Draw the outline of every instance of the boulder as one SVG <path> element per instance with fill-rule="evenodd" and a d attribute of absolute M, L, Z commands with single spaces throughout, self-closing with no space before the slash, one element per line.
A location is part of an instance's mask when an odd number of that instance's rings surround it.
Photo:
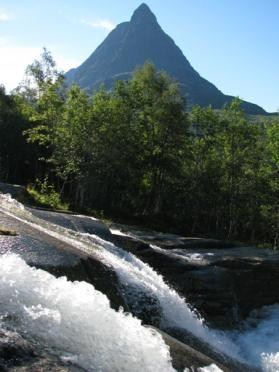
<path fill-rule="evenodd" d="M 36 345 L 25 339 L 18 333 L 0 328 L 0 370 L 4 372 L 8 371 L 17 372 L 41 372 L 45 371 L 62 372 L 78 372 L 82 370 L 73 365 L 68 365 L 53 355 L 44 351 Z"/>
<path fill-rule="evenodd" d="M 3 227 L 0 226 L 0 235 L 15 236 L 17 235 L 17 232 L 14 230 L 7 229 Z"/>
<path fill-rule="evenodd" d="M 0 192 L 4 193 L 5 194 L 9 194 L 14 198 L 19 199 L 23 199 L 26 195 L 26 191 L 25 187 L 20 185 L 16 185 L 0 182 Z"/>
<path fill-rule="evenodd" d="M 169 331 L 178 335 L 178 338 L 173 337 L 159 329 L 151 327 L 161 334 L 165 342 L 169 346 L 173 367 L 178 371 L 185 371 L 185 367 L 191 371 L 198 371 L 202 367 L 208 366 L 214 364 L 218 366 L 223 372 L 258 372 L 258 369 L 239 362 L 215 350 L 209 345 L 200 340 L 196 337 L 189 333 L 187 335 L 184 331 L 182 334 L 179 330 L 170 329 Z"/>
<path fill-rule="evenodd" d="M 96 219 L 92 217 L 80 216 L 76 214 L 72 214 L 63 212 L 51 211 L 40 208 L 27 208 L 33 215 L 41 219 L 55 224 L 78 232 L 91 234 L 96 235 L 106 240 L 112 240 L 112 235 L 108 226 L 104 224 L 101 220 Z"/>
<path fill-rule="evenodd" d="M 221 241 L 212 249 L 212 245 L 216 240 L 186 238 L 175 235 L 149 232 L 131 229 L 132 236 L 113 235 L 115 243 L 134 254 L 155 269 L 180 295 L 184 297 L 191 306 L 196 309 L 210 326 L 223 329 L 230 329 L 241 326 L 241 322 L 247 317 L 252 310 L 268 305 L 272 305 L 279 302 L 278 288 L 279 284 L 279 253 L 270 250 L 250 247 L 241 247 Z M 124 231 L 129 231 L 126 226 Z"/>

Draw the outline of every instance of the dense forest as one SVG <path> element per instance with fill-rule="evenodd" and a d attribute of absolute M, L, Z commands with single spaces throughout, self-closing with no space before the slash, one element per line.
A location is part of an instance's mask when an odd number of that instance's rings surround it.
<path fill-rule="evenodd" d="M 177 84 L 163 72 L 158 72 L 151 63 L 137 69 L 130 81 L 119 81 L 110 92 L 101 87 L 90 97 L 77 86 L 66 87 L 63 75 L 56 70 L 55 64 L 49 52 L 45 50 L 41 59 L 27 67 L 25 80 L 10 95 L 6 94 L 3 86 L 0 90 L 0 181 L 32 185 L 38 193 L 57 195 L 74 209 L 86 211 L 103 211 L 105 215 L 157 222 L 171 230 L 189 234 L 271 244 L 277 248 L 279 237 L 279 120 L 278 116 L 263 118 L 249 117 L 244 113 L 238 99 L 218 111 L 209 108 L 193 107 L 189 110 Z"/>

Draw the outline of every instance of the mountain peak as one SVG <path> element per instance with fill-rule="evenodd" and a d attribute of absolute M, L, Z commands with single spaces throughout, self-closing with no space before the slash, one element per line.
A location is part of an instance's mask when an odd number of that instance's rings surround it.
<path fill-rule="evenodd" d="M 102 83 L 110 90 L 116 80 L 129 80 L 136 67 L 142 65 L 147 61 L 152 61 L 158 70 L 164 70 L 178 82 L 182 92 L 187 98 L 187 103 L 189 107 L 197 104 L 205 107 L 210 105 L 214 108 L 221 108 L 226 103 L 231 102 L 233 97 L 225 95 L 220 91 L 211 83 L 200 76 L 194 69 L 182 52 L 172 39 L 164 32 L 157 21 L 156 17 L 145 3 L 142 3 L 134 12 L 130 22 L 126 22 L 122 23 L 115 28 L 84 63 L 75 69 L 69 71 L 66 75 L 68 84 L 76 83 L 89 92 L 95 91 Z M 244 101 L 243 106 L 247 113 L 256 114 L 265 114 L 264 110 L 258 106 Z"/>
<path fill-rule="evenodd" d="M 131 23 L 137 23 L 135 24 L 144 23 L 157 23 L 157 21 L 156 17 L 152 12 L 148 6 L 144 3 L 142 3 L 134 12 L 131 19 Z"/>

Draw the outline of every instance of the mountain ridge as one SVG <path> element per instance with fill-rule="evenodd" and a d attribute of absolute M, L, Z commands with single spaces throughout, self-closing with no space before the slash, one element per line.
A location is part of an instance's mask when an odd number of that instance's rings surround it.
<path fill-rule="evenodd" d="M 144 2 L 134 12 L 129 22 L 123 22 L 116 26 L 96 49 L 79 67 L 69 70 L 66 74 L 66 79 L 69 84 L 76 83 L 91 94 L 100 84 L 104 84 L 108 89 L 112 86 L 114 81 L 119 79 L 126 80 L 130 78 L 136 67 L 144 64 L 147 60 L 153 63 L 158 70 L 164 70 L 179 83 L 182 92 L 186 97 L 187 104 L 190 106 L 197 104 L 204 106 L 210 105 L 217 109 L 229 102 L 235 97 L 223 94 L 216 86 L 204 78 L 195 70 L 171 37 L 165 33 L 157 21 L 156 17 Z M 266 114 L 265 110 L 259 106 L 249 102 L 243 101 L 243 107 L 248 114 Z"/>

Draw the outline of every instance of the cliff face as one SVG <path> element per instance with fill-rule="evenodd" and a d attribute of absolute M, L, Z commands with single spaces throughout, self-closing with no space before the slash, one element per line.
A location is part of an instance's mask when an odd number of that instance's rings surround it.
<path fill-rule="evenodd" d="M 158 23 L 156 18 L 147 5 L 143 4 L 136 9 L 130 21 L 119 24 L 107 37 L 88 59 L 77 68 L 67 72 L 66 77 L 69 84 L 76 83 L 89 92 L 90 92 L 103 82 L 108 88 L 112 86 L 113 82 L 118 79 L 128 79 L 136 67 L 143 64 L 146 60 L 154 63 L 159 70 L 164 70 L 179 82 L 182 91 L 186 96 L 188 105 L 198 104 L 202 106 L 212 105 L 213 108 L 220 108 L 226 103 L 231 101 L 233 97 L 225 95 L 211 83 L 200 76 L 191 65 L 180 49 L 175 43 L 162 29 Z M 244 102 L 243 106 L 247 113 L 254 114 L 265 114 L 265 111 L 260 107 L 252 103 Z"/>

